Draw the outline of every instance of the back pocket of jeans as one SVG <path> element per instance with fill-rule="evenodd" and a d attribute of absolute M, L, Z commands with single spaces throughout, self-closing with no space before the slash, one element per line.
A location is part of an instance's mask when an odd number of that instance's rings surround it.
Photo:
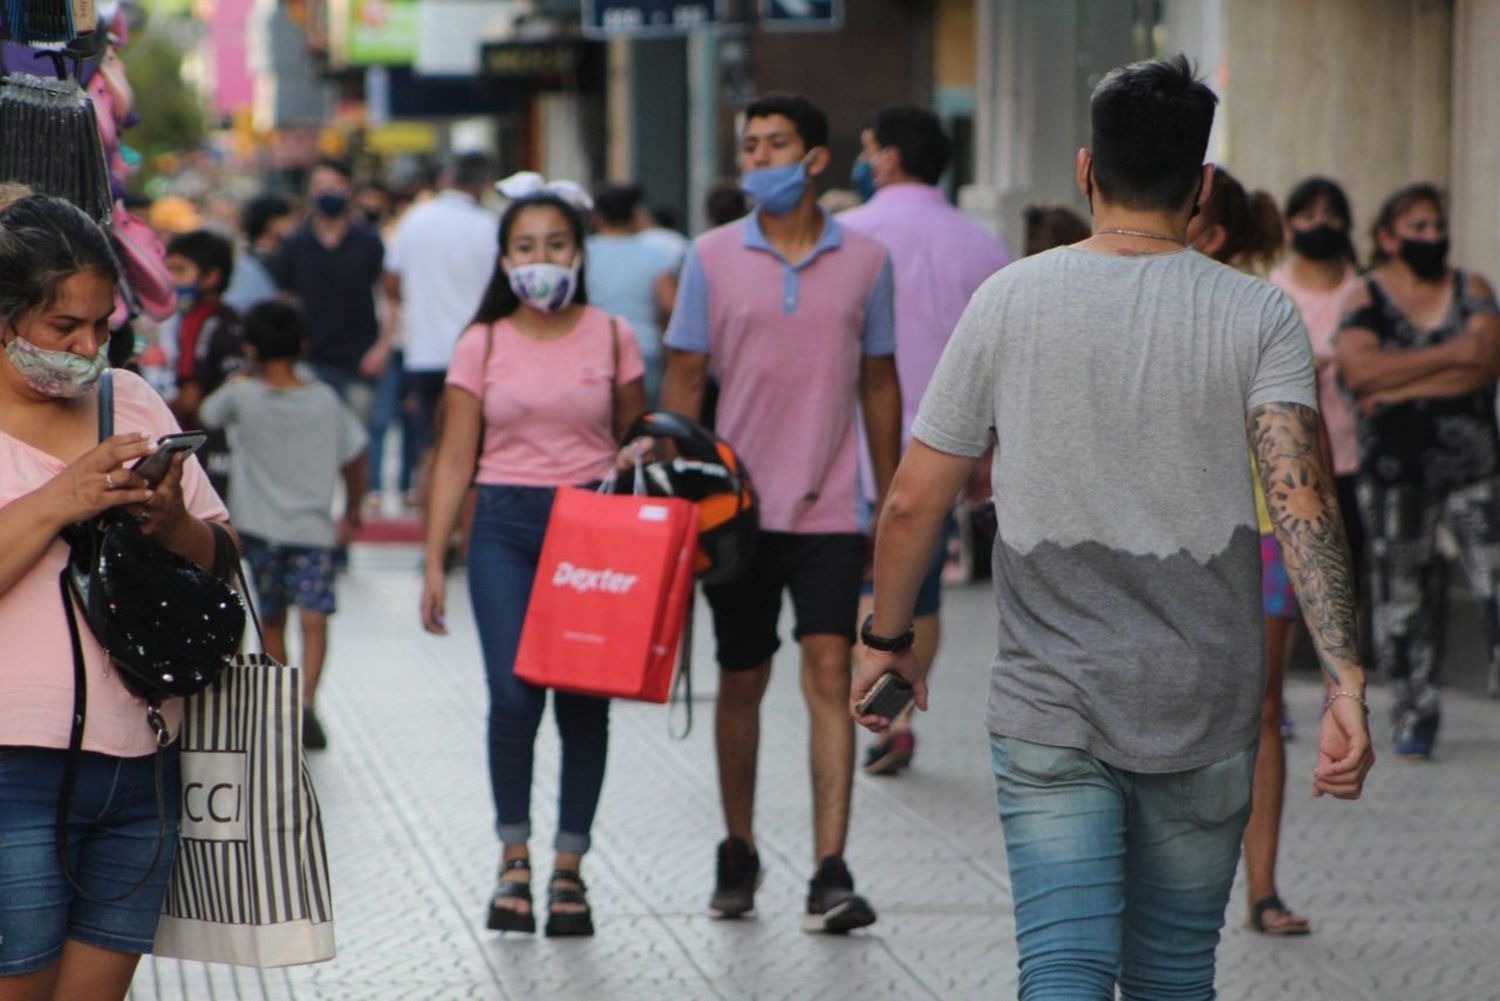
<path fill-rule="evenodd" d="M 1253 744 L 1248 748 L 1220 761 L 1179 775 L 1179 789 L 1185 814 L 1199 825 L 1210 826 L 1226 823 L 1240 814 L 1249 812 L 1257 746 Z"/>

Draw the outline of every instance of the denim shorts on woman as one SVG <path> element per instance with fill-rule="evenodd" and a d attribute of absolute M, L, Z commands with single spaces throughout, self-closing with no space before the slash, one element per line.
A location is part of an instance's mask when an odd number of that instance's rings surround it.
<path fill-rule="evenodd" d="M 162 782 L 165 840 L 161 842 L 153 756 L 122 758 L 92 753 L 82 753 L 71 799 L 67 829 L 70 875 L 93 901 L 75 892 L 59 864 L 56 833 L 57 808 L 67 751 L 54 749 L 0 746 L 0 978 L 40 971 L 58 960 L 66 938 L 124 954 L 150 952 L 176 848 L 180 790 L 178 747 L 174 744 L 164 754 Z M 126 893 L 149 873 L 145 885 L 120 901 L 103 902 Z"/>

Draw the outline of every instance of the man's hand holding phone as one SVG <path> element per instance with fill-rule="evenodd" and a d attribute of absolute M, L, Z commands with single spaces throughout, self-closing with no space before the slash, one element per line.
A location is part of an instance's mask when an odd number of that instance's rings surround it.
<path fill-rule="evenodd" d="M 902 708 L 892 708 L 898 701 L 903 708 L 907 701 L 914 701 L 917 708 L 925 712 L 928 707 L 928 694 L 926 682 L 927 666 L 921 663 L 912 648 L 893 653 L 866 648 L 861 653 L 851 686 L 851 714 L 860 725 L 878 734 L 883 734 L 901 713 Z M 910 700 L 904 698 L 903 686 L 909 686 Z"/>

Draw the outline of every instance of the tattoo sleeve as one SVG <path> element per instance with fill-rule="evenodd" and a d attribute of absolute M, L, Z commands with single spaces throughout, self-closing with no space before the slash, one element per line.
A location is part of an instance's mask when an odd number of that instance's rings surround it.
<path fill-rule="evenodd" d="M 1286 566 L 1324 670 L 1337 687 L 1345 684 L 1350 672 L 1361 672 L 1356 629 L 1356 586 L 1332 473 L 1319 448 L 1318 412 L 1304 405 L 1274 403 L 1253 408 L 1248 417 L 1249 435 L 1269 511 Z"/>

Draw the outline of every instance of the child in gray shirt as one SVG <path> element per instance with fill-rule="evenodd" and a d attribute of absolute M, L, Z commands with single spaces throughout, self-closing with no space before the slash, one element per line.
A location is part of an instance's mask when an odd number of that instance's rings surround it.
<path fill-rule="evenodd" d="M 366 484 L 366 431 L 330 386 L 303 378 L 295 367 L 307 344 L 307 330 L 298 309 L 274 300 L 254 307 L 243 321 L 244 349 L 254 374 L 228 382 L 202 403 L 199 412 L 204 427 L 228 430 L 231 453 L 230 510 L 239 529 L 263 616 L 266 652 L 284 663 L 286 659 L 285 629 L 288 609 L 297 606 L 303 653 L 304 744 L 315 750 L 327 743 L 312 706 L 328 645 L 328 616 L 335 612 L 334 550 L 349 541 L 359 522 L 360 504 Z M 336 523 L 331 513 L 339 478 L 345 483 L 345 515 Z"/>

